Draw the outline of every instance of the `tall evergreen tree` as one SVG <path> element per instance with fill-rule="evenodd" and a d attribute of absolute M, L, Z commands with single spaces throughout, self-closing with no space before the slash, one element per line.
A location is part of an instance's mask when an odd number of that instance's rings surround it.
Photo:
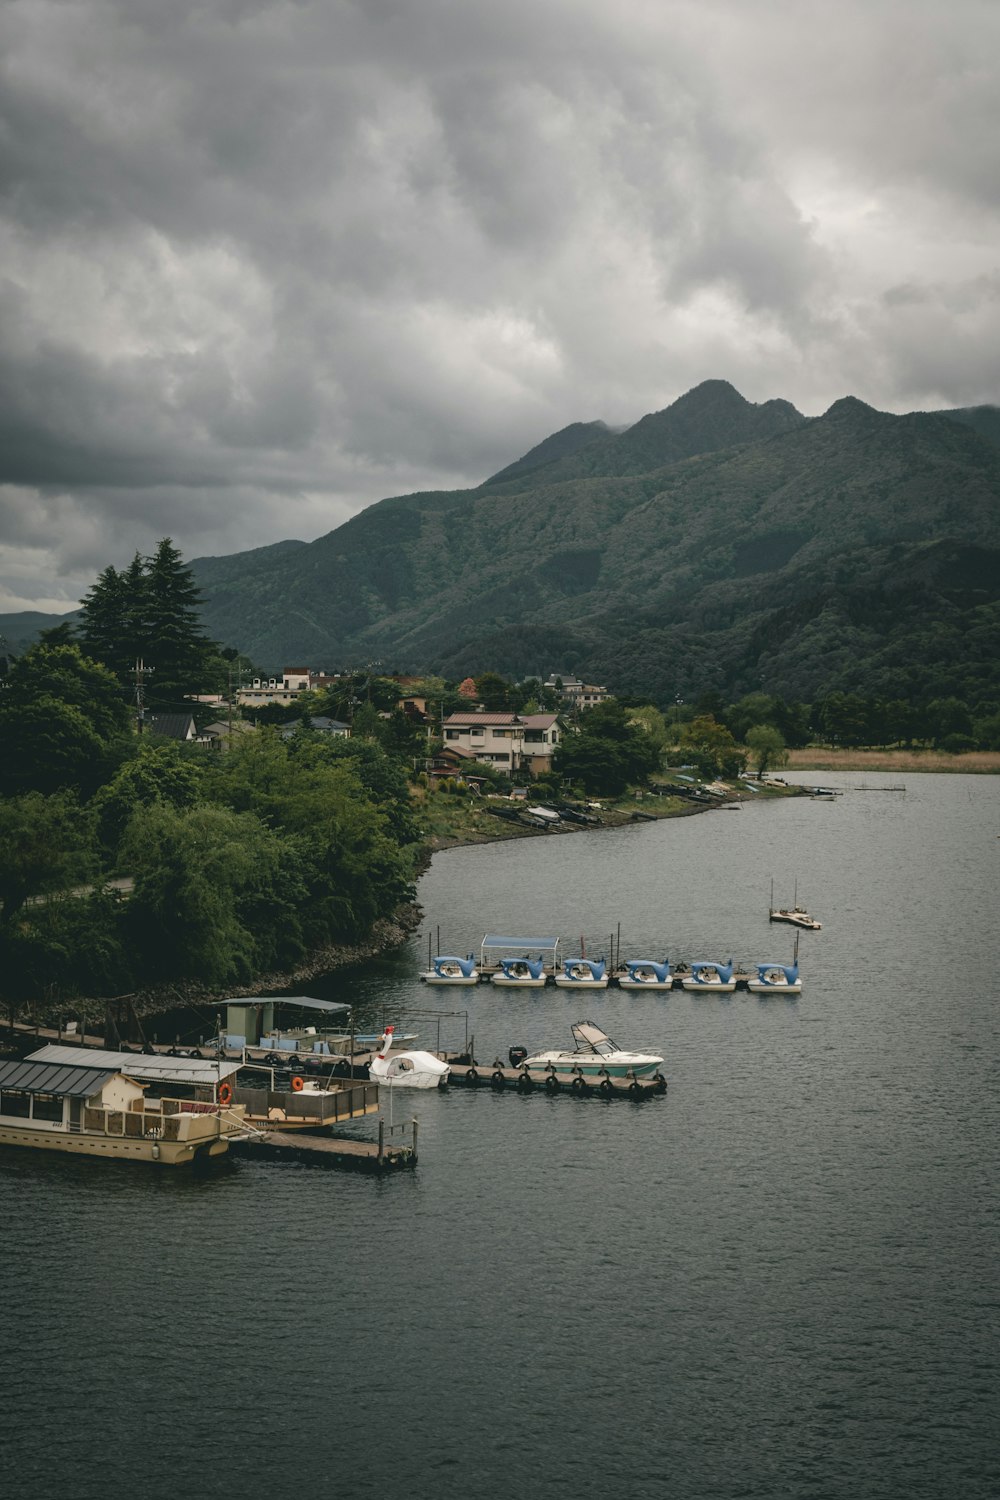
<path fill-rule="evenodd" d="M 123 686 L 134 663 L 133 649 L 135 644 L 130 628 L 129 593 L 134 584 L 127 581 L 127 575 L 109 565 L 101 573 L 81 603 L 82 619 L 80 633 L 83 649 L 88 657 L 101 662 L 117 675 Z M 130 573 L 138 562 L 141 573 L 141 560 L 136 555 Z"/>
<path fill-rule="evenodd" d="M 208 658 L 217 648 L 202 632 L 200 626 L 201 593 L 194 582 L 190 568 L 183 564 L 180 551 L 165 537 L 145 564 L 145 625 L 149 642 L 143 658 L 155 670 L 149 692 L 150 701 L 156 703 L 179 702 L 189 693 L 205 688 Z"/>

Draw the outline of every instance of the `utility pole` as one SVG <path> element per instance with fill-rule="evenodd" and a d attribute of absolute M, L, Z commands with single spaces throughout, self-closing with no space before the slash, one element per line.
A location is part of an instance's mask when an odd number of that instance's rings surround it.
<path fill-rule="evenodd" d="M 135 685 L 134 694 L 136 706 L 136 729 L 137 735 L 142 735 L 144 728 L 145 702 L 144 698 L 145 678 L 151 674 L 154 669 L 146 666 L 141 658 L 136 658 L 134 670 L 134 679 Z"/>

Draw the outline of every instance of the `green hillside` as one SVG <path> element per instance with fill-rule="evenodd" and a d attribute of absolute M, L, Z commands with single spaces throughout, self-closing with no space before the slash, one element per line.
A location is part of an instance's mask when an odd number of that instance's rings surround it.
<path fill-rule="evenodd" d="M 996 408 L 892 416 L 845 397 L 820 418 L 804 418 L 786 401 L 751 404 L 725 382 L 709 381 L 621 434 L 593 422 L 565 428 L 474 490 L 425 493 L 383 500 L 322 538 L 192 564 L 206 598 L 205 629 L 272 670 L 294 664 L 330 669 L 380 660 L 384 669 L 437 670 L 452 678 L 492 668 L 510 675 L 571 670 L 665 703 L 711 688 L 730 695 L 759 688 L 804 699 L 834 688 L 910 698 L 956 694 L 972 701 L 1000 701 L 1000 451 Z"/>

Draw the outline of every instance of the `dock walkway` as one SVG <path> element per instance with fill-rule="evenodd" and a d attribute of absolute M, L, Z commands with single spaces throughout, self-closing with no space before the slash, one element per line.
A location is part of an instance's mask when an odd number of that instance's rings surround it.
<path fill-rule="evenodd" d="M 260 1160 L 297 1160 L 310 1164 L 383 1175 L 417 1166 L 417 1121 L 411 1123 L 411 1144 L 394 1146 L 385 1144 L 385 1127 L 380 1121 L 378 1141 L 298 1133 L 294 1134 L 273 1130 L 264 1133 L 256 1132 L 230 1138 L 230 1150 L 233 1154 Z"/>

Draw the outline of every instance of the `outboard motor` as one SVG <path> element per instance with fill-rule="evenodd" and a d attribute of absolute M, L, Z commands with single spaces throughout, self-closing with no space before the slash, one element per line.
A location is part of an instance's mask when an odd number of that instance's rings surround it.
<path fill-rule="evenodd" d="M 511 1068 L 516 1069 L 524 1062 L 527 1057 L 528 1053 L 526 1048 L 522 1046 L 514 1046 L 509 1049 L 508 1053 L 508 1057 Z"/>

